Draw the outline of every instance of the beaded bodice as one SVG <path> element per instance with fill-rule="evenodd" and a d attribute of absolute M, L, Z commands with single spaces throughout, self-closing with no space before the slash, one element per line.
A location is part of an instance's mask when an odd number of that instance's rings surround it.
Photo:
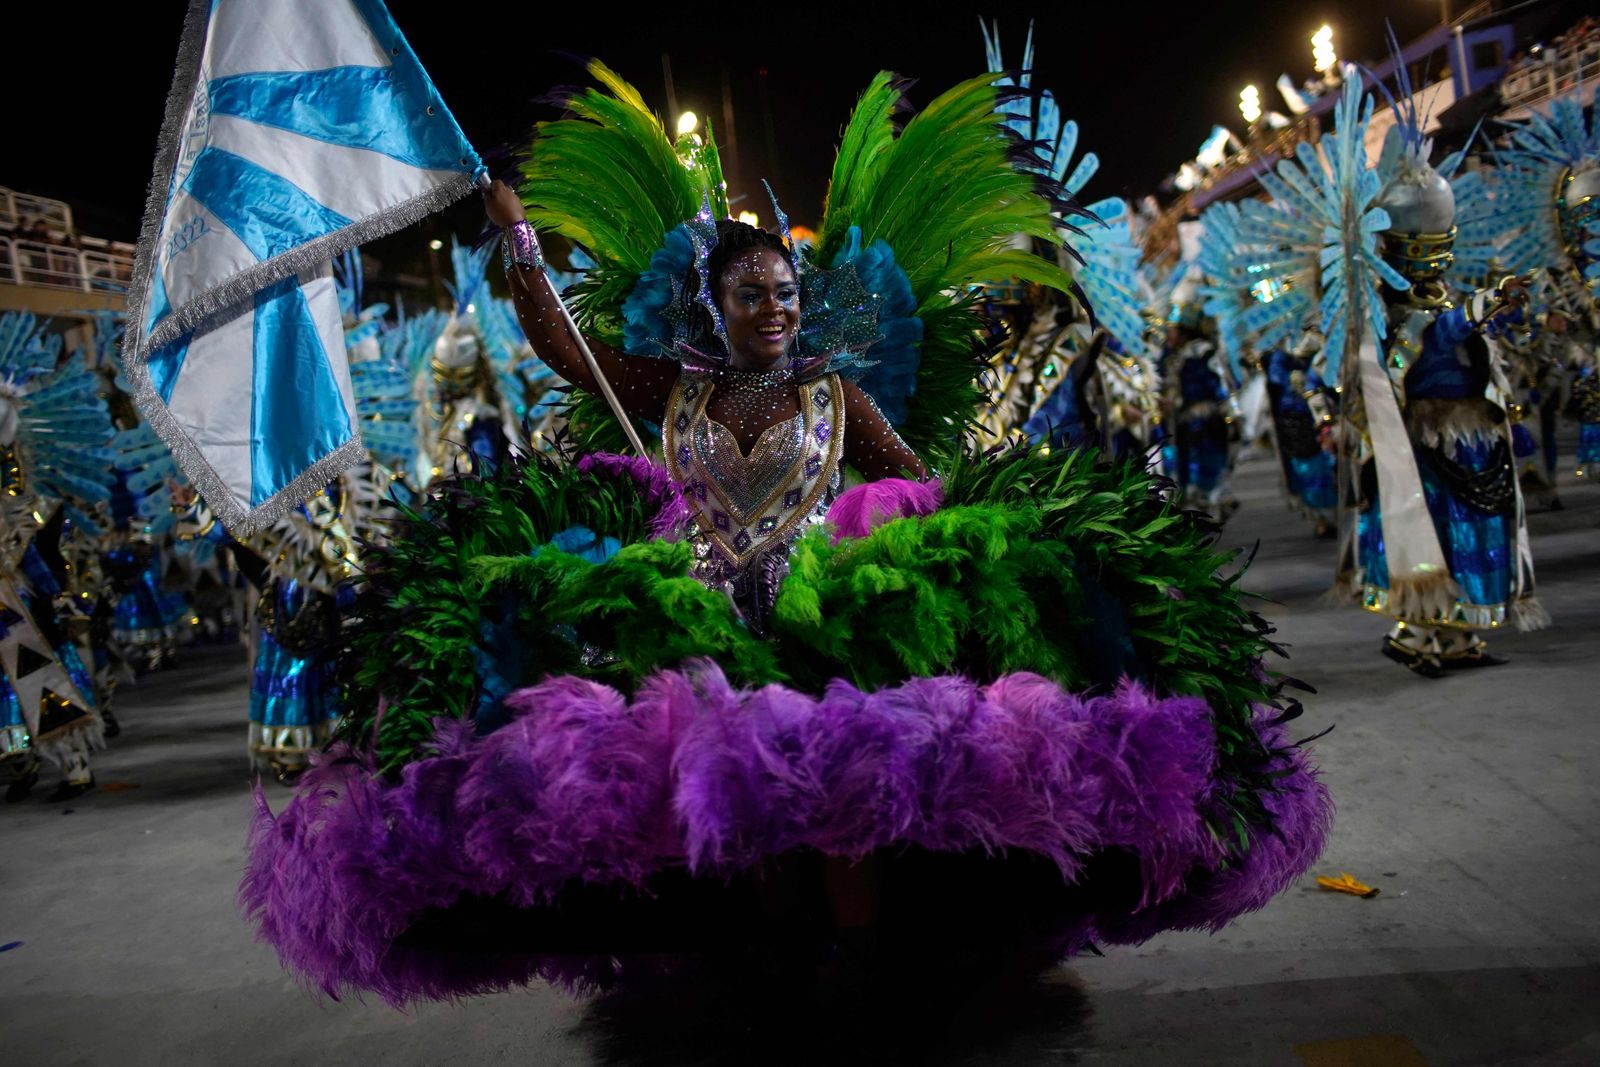
<path fill-rule="evenodd" d="M 826 374 L 807 381 L 788 380 L 798 402 L 798 412 L 763 429 L 746 455 L 732 430 L 711 416 L 708 409 L 716 389 L 733 387 L 723 374 L 685 372 L 672 390 L 663 427 L 664 451 L 671 474 L 684 485 L 689 502 L 695 510 L 696 576 L 714 587 L 725 586 L 757 628 L 784 572 L 788 547 L 807 525 L 820 522 L 838 487 L 844 436 L 844 397 L 838 375 Z"/>

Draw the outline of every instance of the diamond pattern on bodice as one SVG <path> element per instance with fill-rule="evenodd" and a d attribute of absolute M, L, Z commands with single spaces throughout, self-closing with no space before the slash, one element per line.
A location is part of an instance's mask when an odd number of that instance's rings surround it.
<path fill-rule="evenodd" d="M 742 454 L 735 436 L 727 427 L 708 417 L 698 419 L 691 435 L 693 451 L 714 479 L 730 506 L 738 525 L 750 525 L 772 496 L 791 476 L 805 446 L 806 421 L 803 413 L 763 430 L 748 458 Z"/>
<path fill-rule="evenodd" d="M 749 455 L 743 454 L 733 431 L 707 414 L 715 383 L 698 378 L 682 380 L 674 390 L 663 426 L 663 450 L 671 475 L 683 483 L 697 514 L 693 523 L 697 540 L 694 575 L 716 588 L 726 582 L 736 598 L 754 588 L 750 568 L 760 561 L 786 558 L 789 543 L 807 527 L 821 522 L 836 490 L 846 428 L 839 381 L 833 374 L 796 384 L 798 413 L 761 431 Z"/>

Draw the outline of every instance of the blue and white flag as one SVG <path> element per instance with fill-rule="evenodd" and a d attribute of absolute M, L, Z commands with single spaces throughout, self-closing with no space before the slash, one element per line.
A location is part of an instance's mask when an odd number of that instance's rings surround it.
<path fill-rule="evenodd" d="M 484 168 L 380 0 L 192 0 L 157 158 L 129 307 L 125 362 L 140 406 L 198 490 L 230 531 L 247 536 L 293 508 L 362 456 L 339 305 L 329 261 L 344 251 L 416 221 L 468 193 Z"/>

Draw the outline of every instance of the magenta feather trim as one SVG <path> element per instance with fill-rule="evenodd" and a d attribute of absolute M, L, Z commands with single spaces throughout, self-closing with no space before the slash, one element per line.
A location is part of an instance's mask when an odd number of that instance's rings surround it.
<path fill-rule="evenodd" d="M 665 468 L 648 457 L 605 453 L 587 453 L 578 460 L 577 467 L 582 472 L 632 480 L 649 506 L 658 509 L 650 524 L 650 534 L 656 537 L 667 537 L 681 532 L 692 513 L 683 496 L 682 487 Z"/>
<path fill-rule="evenodd" d="M 395 1003 L 492 990 L 542 977 L 578 985 L 607 979 L 605 959 L 497 954 L 465 962 L 398 950 L 395 942 L 424 913 L 475 895 L 537 909 L 578 883 L 613 887 L 619 896 L 663 872 L 686 870 L 713 880 L 753 869 L 767 858 L 803 849 L 846 858 L 909 845 L 939 852 L 1033 853 L 1059 869 L 1063 914 L 1046 947 L 1063 955 L 1089 942 L 1135 942 L 1169 928 L 1217 928 L 1288 887 L 1320 853 L 1332 816 L 1329 797 L 1299 750 L 1289 749 L 1279 790 L 1266 799 L 1275 823 L 1255 830 L 1244 856 L 1228 856 L 1206 822 L 1215 740 L 1207 706 L 1194 698 L 1157 698 L 1131 683 L 1094 698 L 1073 695 L 1038 676 L 1017 673 L 984 687 L 956 677 L 924 678 L 868 695 L 837 679 L 819 698 L 778 686 L 736 691 L 712 663 L 655 675 L 631 701 L 611 688 L 571 677 L 558 677 L 506 698 L 516 718 L 488 736 L 473 736 L 471 723 L 440 721 L 435 756 L 407 765 L 396 782 L 385 781 L 349 752 L 331 754 L 307 773 L 287 807 L 275 817 L 259 799 L 240 901 L 288 966 L 329 993 L 368 989 Z M 1137 903 L 1103 912 L 1074 910 L 1069 892 L 1091 857 L 1114 852 L 1134 857 L 1142 879 Z M 1262 719 L 1257 726 L 1269 745 L 1282 746 L 1281 730 Z"/>
<path fill-rule="evenodd" d="M 829 509 L 827 519 L 833 530 L 833 544 L 846 537 L 864 537 L 876 527 L 894 519 L 928 515 L 938 510 L 943 501 L 942 487 L 936 479 L 923 482 L 906 479 L 884 479 L 854 486 L 839 496 Z"/>

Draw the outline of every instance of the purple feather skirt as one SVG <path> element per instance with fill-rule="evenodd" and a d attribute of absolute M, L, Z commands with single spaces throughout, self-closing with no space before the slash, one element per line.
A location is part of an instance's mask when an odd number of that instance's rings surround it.
<path fill-rule="evenodd" d="M 924 678 L 868 695 L 838 679 L 819 698 L 774 685 L 748 692 L 733 688 L 715 665 L 702 662 L 654 676 L 631 700 L 602 684 L 561 676 L 508 697 L 515 719 L 484 737 L 463 721 L 439 721 L 434 754 L 385 779 L 352 752 L 328 754 L 307 774 L 283 812 L 272 814 L 260 794 L 241 901 L 289 967 L 333 996 L 345 989 L 373 991 L 394 1003 L 496 990 L 540 977 L 579 989 L 612 985 L 763 911 L 737 902 L 785 857 L 865 857 L 918 873 L 900 897 L 886 875 L 885 920 L 953 884 L 990 888 L 933 913 L 913 936 L 937 944 L 964 914 L 1027 911 L 1030 949 L 1058 960 L 1091 943 L 1133 943 L 1172 928 L 1216 929 L 1291 885 L 1320 853 L 1332 817 L 1329 796 L 1298 749 L 1289 748 L 1276 789 L 1264 798 L 1272 824 L 1255 828 L 1242 855 L 1215 834 L 1205 818 L 1215 800 L 1216 737 L 1203 700 L 1156 697 L 1132 684 L 1092 698 L 1075 695 L 1036 675 L 1015 673 L 984 687 L 957 677 Z M 1285 739 L 1263 710 L 1257 728 L 1269 746 L 1283 749 Z"/>

